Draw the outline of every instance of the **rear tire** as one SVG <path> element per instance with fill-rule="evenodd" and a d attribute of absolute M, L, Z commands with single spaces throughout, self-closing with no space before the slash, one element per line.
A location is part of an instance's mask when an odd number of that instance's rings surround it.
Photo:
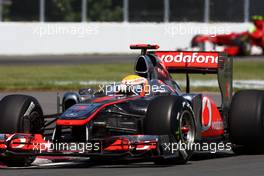
<path fill-rule="evenodd" d="M 37 100 L 33 97 L 25 95 L 9 95 L 5 97 L 0 101 L 0 133 L 4 134 L 8 134 L 19 133 L 43 134 L 44 119 L 43 118 L 43 112 L 41 107 Z M 15 156 L 1 156 L 0 161 L 8 166 L 26 166 L 31 164 L 35 159 L 35 157 L 23 156 Z"/>
<path fill-rule="evenodd" d="M 231 142 L 234 144 L 233 151 L 238 154 L 259 153 L 264 152 L 264 111 L 264 92 L 257 90 L 245 90 L 239 92 L 234 95 L 231 105 L 230 113 L 229 117 L 230 135 Z"/>
<path fill-rule="evenodd" d="M 191 107 L 187 100 L 182 97 L 170 96 L 161 96 L 154 99 L 150 104 L 147 111 L 147 116 L 144 123 L 144 134 L 153 135 L 168 135 L 173 137 L 174 141 L 184 143 L 193 143 L 195 138 L 196 132 L 195 126 L 194 115 Z M 155 164 L 185 164 L 189 160 L 193 153 L 193 150 L 180 150 L 177 157 L 170 158 L 168 159 L 160 158 L 155 161 Z M 189 128 L 189 130 L 186 134 L 182 132 L 182 127 L 186 127 L 185 126 Z"/>

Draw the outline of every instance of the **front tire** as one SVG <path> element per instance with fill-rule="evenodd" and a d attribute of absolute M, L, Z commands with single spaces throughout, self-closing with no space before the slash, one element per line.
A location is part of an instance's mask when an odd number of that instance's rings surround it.
<path fill-rule="evenodd" d="M 147 111 L 147 116 L 144 123 L 144 133 L 151 135 L 168 135 L 172 137 L 178 144 L 181 143 L 189 144 L 194 142 L 196 131 L 195 126 L 194 115 L 191 107 L 187 100 L 182 97 L 172 96 L 161 96 L 154 99 L 150 104 Z M 185 164 L 189 160 L 193 153 L 193 150 L 189 149 L 185 149 L 187 150 L 182 150 L 178 151 L 178 157 L 174 157 L 169 159 L 160 158 L 155 161 L 156 164 Z M 188 128 L 188 131 L 185 130 Z"/>
<path fill-rule="evenodd" d="M 43 116 L 43 112 L 41 107 L 37 100 L 33 97 L 25 95 L 9 95 L 5 97 L 0 101 L 0 134 L 28 133 L 33 134 L 42 134 L 43 132 L 44 121 Z M 35 157 L 23 156 L 15 156 L 2 156 L 0 159 L 1 162 L 8 166 L 26 166 L 31 164 L 35 159 Z"/>

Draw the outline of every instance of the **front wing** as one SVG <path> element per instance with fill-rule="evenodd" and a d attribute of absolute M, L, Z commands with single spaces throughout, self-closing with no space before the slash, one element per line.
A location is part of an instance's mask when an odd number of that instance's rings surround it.
<path fill-rule="evenodd" d="M 36 134 L 21 134 L 0 134 L 0 155 L 5 156 L 9 156 L 13 155 L 16 156 L 20 155 L 25 156 L 73 156 L 94 157 L 111 158 L 120 159 L 161 158 L 167 158 L 178 157 L 178 152 L 172 152 L 166 149 L 169 143 L 171 143 L 175 140 L 171 137 L 166 135 L 161 136 L 155 135 L 128 135 L 114 136 L 99 140 L 93 140 L 85 142 L 53 142 L 46 140 L 42 135 Z"/>

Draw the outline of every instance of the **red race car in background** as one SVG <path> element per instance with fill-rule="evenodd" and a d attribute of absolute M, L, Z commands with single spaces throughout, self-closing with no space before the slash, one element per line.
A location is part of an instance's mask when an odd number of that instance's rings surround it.
<path fill-rule="evenodd" d="M 261 16 L 253 16 L 252 19 L 254 26 L 251 30 L 239 33 L 222 34 L 216 35 L 198 35 L 194 36 L 191 42 L 191 47 L 194 48 L 198 48 L 202 51 L 206 50 L 206 43 L 209 43 L 213 45 L 213 50 L 219 50 L 215 48 L 217 47 L 222 46 L 224 47 L 220 50 L 227 53 L 230 56 L 245 56 L 253 54 L 252 49 L 253 47 L 260 48 L 262 55 L 264 52 L 264 18 Z"/>

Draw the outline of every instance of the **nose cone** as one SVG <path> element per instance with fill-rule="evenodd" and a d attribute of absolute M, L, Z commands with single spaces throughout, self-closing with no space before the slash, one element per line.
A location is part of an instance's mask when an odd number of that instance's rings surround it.
<path fill-rule="evenodd" d="M 75 120 L 88 118 L 100 105 L 99 103 L 92 103 L 90 104 L 78 104 L 74 105 L 65 111 L 60 117 L 60 119 L 67 120 Z"/>

